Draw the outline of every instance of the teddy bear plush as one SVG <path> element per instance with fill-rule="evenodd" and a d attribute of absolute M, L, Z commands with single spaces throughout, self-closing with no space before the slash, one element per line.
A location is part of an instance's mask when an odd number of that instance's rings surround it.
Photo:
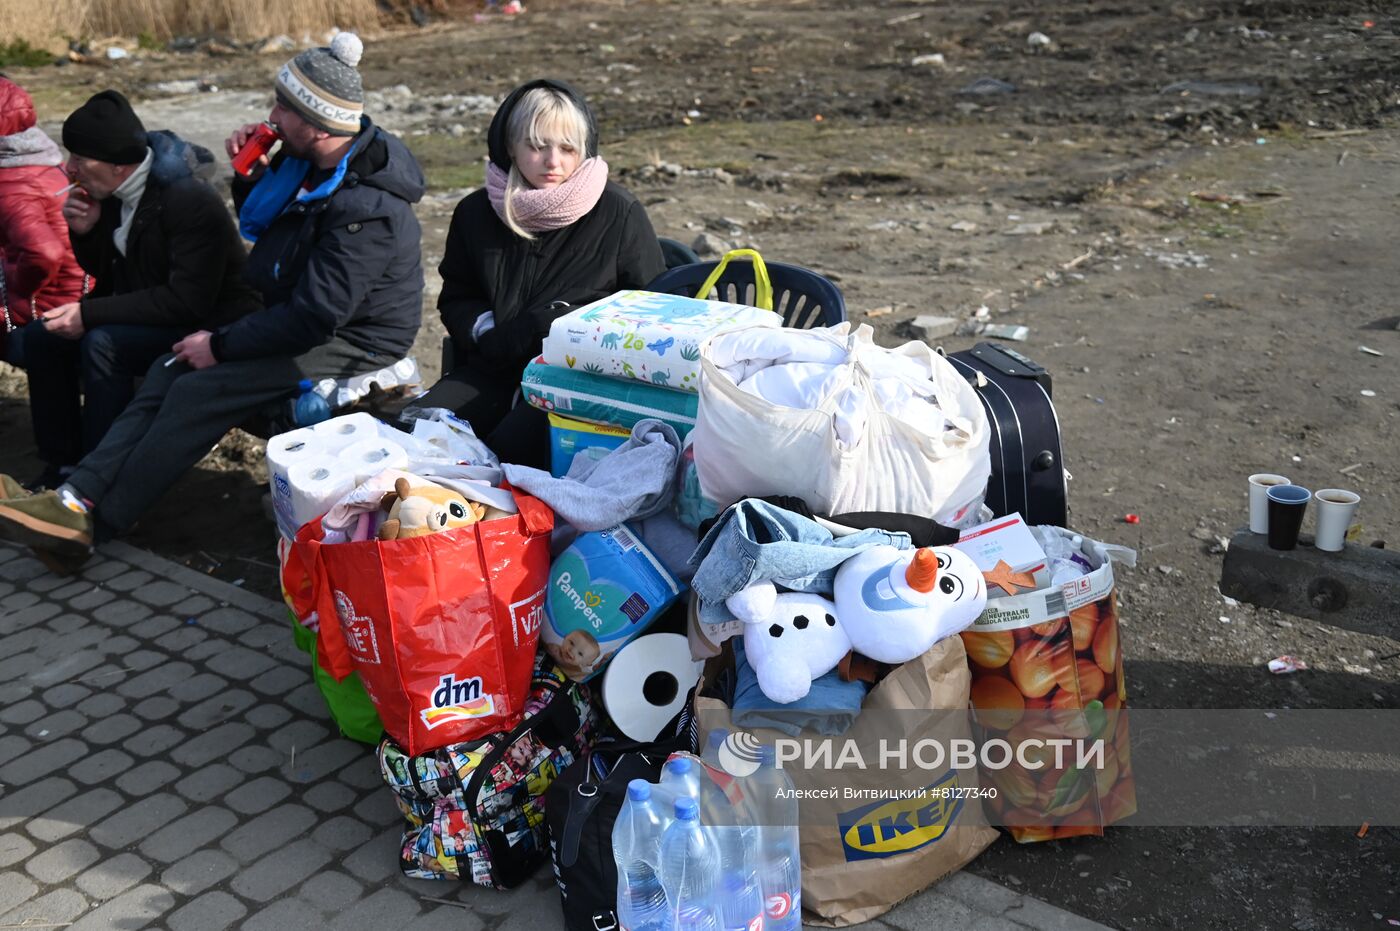
<path fill-rule="evenodd" d="M 394 492 L 384 497 L 383 506 L 388 506 L 388 517 L 378 528 L 378 539 L 383 540 L 405 539 L 448 530 L 472 524 L 484 518 L 485 507 L 439 485 L 428 483 L 413 485 L 405 478 L 400 477 L 395 481 Z"/>
<path fill-rule="evenodd" d="M 851 643 L 838 617 L 836 606 L 830 599 L 814 594 L 790 592 L 779 593 L 771 583 L 764 582 L 749 586 L 727 599 L 726 604 L 736 617 L 744 623 L 743 640 L 745 655 L 756 675 L 760 689 L 771 701 L 786 704 L 800 700 L 809 693 L 812 682 L 836 667 L 851 649 Z"/>
<path fill-rule="evenodd" d="M 886 546 L 874 546 L 841 563 L 836 575 L 834 604 L 854 651 L 879 662 L 898 665 L 923 654 L 940 640 L 966 628 L 978 618 L 986 606 L 987 588 L 982 572 L 968 555 L 952 547 L 928 547 L 915 550 L 899 550 Z"/>

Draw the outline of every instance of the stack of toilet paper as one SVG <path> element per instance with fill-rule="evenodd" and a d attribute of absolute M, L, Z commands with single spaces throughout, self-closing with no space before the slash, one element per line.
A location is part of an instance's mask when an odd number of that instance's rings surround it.
<path fill-rule="evenodd" d="M 272 502 L 278 530 L 285 539 L 292 540 L 300 526 L 322 514 L 362 482 L 386 469 L 406 469 L 409 457 L 402 444 L 381 433 L 379 422 L 368 413 L 359 412 L 327 420 L 307 428 L 300 428 L 274 437 L 268 442 L 267 457 Z M 398 432 L 388 428 L 386 435 Z"/>

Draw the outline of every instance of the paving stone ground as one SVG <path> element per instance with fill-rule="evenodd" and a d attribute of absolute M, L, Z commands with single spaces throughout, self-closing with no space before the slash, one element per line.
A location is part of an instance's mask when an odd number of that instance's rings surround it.
<path fill-rule="evenodd" d="M 308 658 L 294 648 L 284 607 L 123 544 L 110 544 L 74 579 L 57 579 L 25 551 L 0 543 L 0 928 L 67 927 L 75 931 L 146 928 L 191 931 L 313 928 L 423 931 L 543 931 L 562 927 L 559 899 L 547 867 L 513 892 L 402 878 L 397 868 L 400 816 L 382 784 L 370 749 L 338 737 L 309 674 Z M 1087 931 L 1104 927 L 964 872 L 951 877 L 866 926 L 876 931 L 933 929 Z"/>

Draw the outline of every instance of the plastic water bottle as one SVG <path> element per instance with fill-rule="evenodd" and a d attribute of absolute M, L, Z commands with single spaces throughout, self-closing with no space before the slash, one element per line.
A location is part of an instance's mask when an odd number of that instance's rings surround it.
<path fill-rule="evenodd" d="M 619 924 L 630 931 L 666 931 L 669 920 L 666 895 L 658 874 L 662 838 L 667 821 L 652 796 L 652 785 L 641 778 L 628 783 L 627 798 L 615 824 L 613 834 L 613 852 L 618 874 L 617 913 Z"/>
<path fill-rule="evenodd" d="M 298 385 L 299 394 L 294 405 L 294 421 L 298 427 L 305 427 L 330 419 L 331 411 L 327 402 L 319 393 L 315 392 L 313 382 L 309 379 L 302 379 Z"/>
<path fill-rule="evenodd" d="M 661 848 L 661 876 L 674 931 L 719 931 L 717 900 L 720 875 L 720 857 L 713 838 L 700 822 L 698 804 L 693 797 L 681 796 L 676 799 L 674 808 L 676 820 L 664 831 Z"/>
<path fill-rule="evenodd" d="M 708 798 L 711 782 L 709 777 L 692 758 L 684 756 L 679 756 L 668 760 L 663 766 L 660 779 L 660 785 L 671 790 L 678 799 L 682 796 L 689 796 L 699 804 L 703 804 Z"/>
<path fill-rule="evenodd" d="M 758 868 L 765 910 L 765 931 L 801 931 L 801 872 L 798 821 L 798 803 L 792 791 L 794 783 L 787 774 L 776 766 L 772 748 L 764 747 L 763 763 L 756 772 L 744 780 L 745 792 L 753 794 L 756 805 L 761 811 L 758 842 Z"/>
<path fill-rule="evenodd" d="M 762 927 L 763 897 L 758 876 L 759 862 L 759 845 L 758 828 L 750 819 L 749 815 L 732 805 L 720 790 L 716 789 L 707 808 L 709 828 L 719 848 L 723 891 L 720 914 L 723 927 L 728 931 L 757 931 Z M 721 810 L 711 812 L 715 806 Z"/>
<path fill-rule="evenodd" d="M 739 870 L 723 869 L 720 898 L 720 922 L 724 931 L 761 931 L 764 927 L 764 906 L 760 885 L 752 862 Z"/>

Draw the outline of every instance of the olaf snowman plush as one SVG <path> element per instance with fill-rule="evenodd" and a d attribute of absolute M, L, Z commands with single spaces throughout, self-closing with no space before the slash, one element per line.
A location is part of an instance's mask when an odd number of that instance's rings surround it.
<path fill-rule="evenodd" d="M 898 665 L 923 654 L 940 640 L 970 626 L 986 607 L 987 589 L 982 572 L 968 555 L 952 547 L 930 547 L 905 551 L 881 545 L 863 551 L 842 563 L 836 574 L 834 604 L 854 651 L 879 662 Z"/>
<path fill-rule="evenodd" d="M 755 671 L 760 689 L 771 701 L 786 704 L 800 700 L 809 693 L 812 682 L 834 668 L 851 649 L 851 642 L 840 622 L 833 601 L 820 595 L 791 592 L 780 594 L 771 583 L 763 582 L 748 587 L 725 600 L 730 611 L 744 623 L 743 643 L 746 658 Z"/>

